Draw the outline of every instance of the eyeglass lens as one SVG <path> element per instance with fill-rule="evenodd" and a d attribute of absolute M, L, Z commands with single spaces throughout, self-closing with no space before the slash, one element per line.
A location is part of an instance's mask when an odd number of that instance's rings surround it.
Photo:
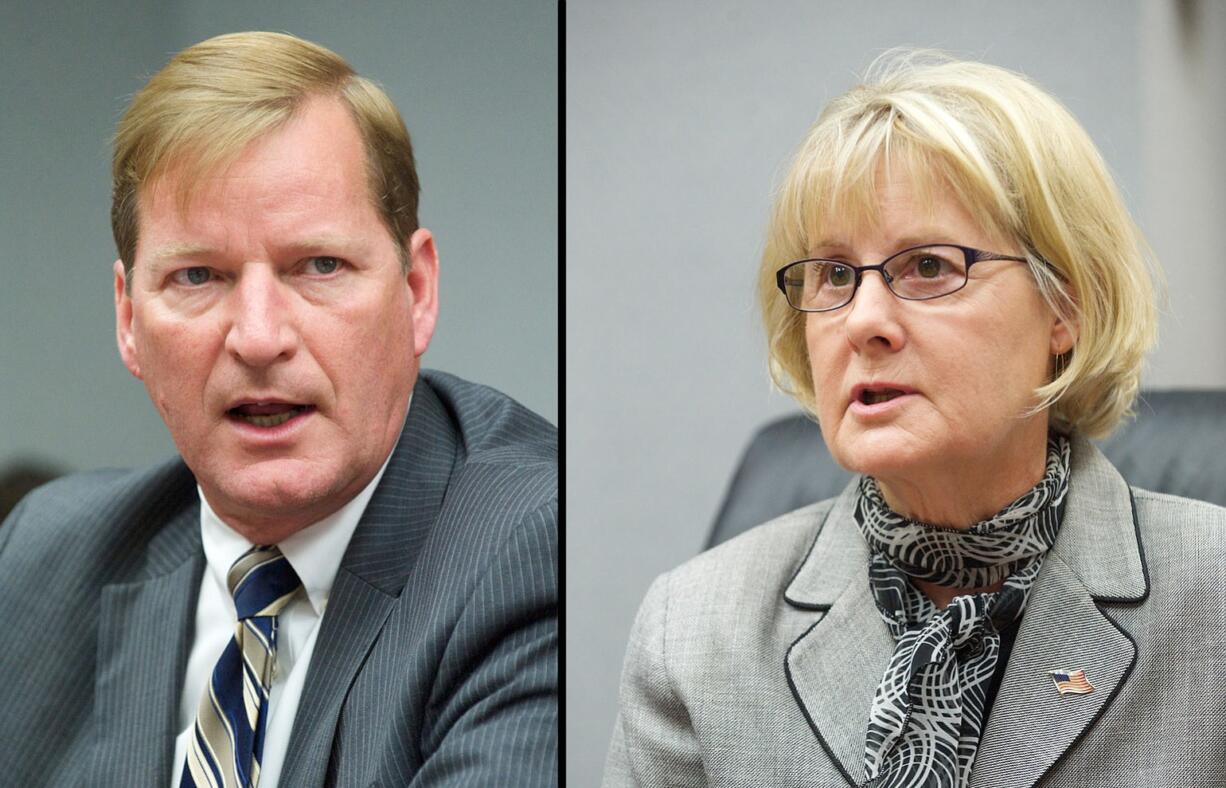
<path fill-rule="evenodd" d="M 882 271 L 887 284 L 896 295 L 905 299 L 924 300 L 950 294 L 963 287 L 967 279 L 967 261 L 961 247 L 934 245 L 905 251 L 885 260 Z M 784 271 L 784 282 L 787 299 L 794 308 L 810 311 L 833 309 L 850 302 L 856 288 L 856 269 L 851 265 L 834 261 L 812 260 L 794 263 Z"/>

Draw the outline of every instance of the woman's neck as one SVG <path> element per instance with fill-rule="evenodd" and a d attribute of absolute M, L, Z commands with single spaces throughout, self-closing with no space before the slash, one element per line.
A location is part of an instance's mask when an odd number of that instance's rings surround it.
<path fill-rule="evenodd" d="M 1039 483 L 1045 474 L 1047 455 L 1046 429 L 1037 442 L 1028 440 L 1026 446 L 1000 457 L 978 457 L 963 463 L 953 464 L 943 463 L 938 472 L 929 472 L 925 469 L 912 474 L 875 477 L 887 505 L 894 511 L 912 520 L 936 526 L 963 530 L 993 516 Z"/>
<path fill-rule="evenodd" d="M 942 527 L 964 530 L 993 516 L 1038 484 L 1045 474 L 1047 455 L 1046 428 L 1040 446 L 1027 448 L 1011 458 L 983 459 L 960 468 L 943 467 L 941 474 L 876 479 L 887 505 L 896 512 L 916 521 Z M 956 596 L 1000 590 L 1004 581 L 988 586 L 959 588 L 911 578 L 913 585 L 927 596 L 938 610 L 944 609 Z"/>
<path fill-rule="evenodd" d="M 964 481 L 965 477 L 957 477 L 957 483 L 944 490 L 930 484 L 921 488 L 913 485 L 890 483 L 879 479 L 878 483 L 887 504 L 895 511 L 911 519 L 928 524 L 964 530 L 992 516 L 1037 484 L 1043 476 L 1045 465 L 1045 455 L 1039 455 L 1037 466 L 1022 473 L 1000 474 L 1006 478 L 984 479 L 973 482 Z M 955 596 L 1000 590 L 1002 582 L 986 587 L 964 588 L 952 587 L 912 578 L 913 585 L 927 596 L 938 610 L 944 609 Z"/>

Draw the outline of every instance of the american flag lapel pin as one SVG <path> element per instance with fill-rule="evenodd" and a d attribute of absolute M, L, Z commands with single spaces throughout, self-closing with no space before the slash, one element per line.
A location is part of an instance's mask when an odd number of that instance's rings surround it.
<path fill-rule="evenodd" d="M 1088 680 L 1082 670 L 1074 670 L 1068 671 L 1054 670 L 1048 672 L 1061 696 L 1068 694 L 1088 694 L 1093 692 L 1094 688 Z"/>

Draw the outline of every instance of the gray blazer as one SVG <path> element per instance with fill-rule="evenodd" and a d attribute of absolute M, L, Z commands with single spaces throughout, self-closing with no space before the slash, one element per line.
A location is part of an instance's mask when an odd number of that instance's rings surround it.
<path fill-rule="evenodd" d="M 557 449 L 555 428 L 495 391 L 432 372 L 419 379 L 402 437 L 344 555 L 321 626 L 288 747 L 281 786 L 553 785 L 557 782 Z M 179 460 L 146 471 L 85 474 L 56 482 L 28 496 L 0 529 L 0 785 L 169 786 L 179 699 L 203 566 L 196 481 Z"/>
<path fill-rule="evenodd" d="M 1098 450 L 1080 439 L 1073 447 L 1070 487 L 1062 527 L 1036 583 L 985 730 L 970 784 L 984 788 L 1023 786 L 1225 786 L 1226 775 L 1226 508 L 1130 488 Z M 867 548 L 852 518 L 855 481 L 839 497 L 801 509 L 735 538 L 655 580 L 642 606 L 630 639 L 621 686 L 621 704 L 603 783 L 607 786 L 849 786 L 864 781 L 864 745 L 871 700 L 895 646 L 872 600 L 867 580 Z M 1083 669 L 1095 691 L 1060 697 L 1046 671 Z"/>

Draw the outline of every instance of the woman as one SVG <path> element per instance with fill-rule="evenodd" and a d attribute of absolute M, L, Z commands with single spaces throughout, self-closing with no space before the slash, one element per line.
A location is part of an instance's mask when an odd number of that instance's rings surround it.
<path fill-rule="evenodd" d="M 1130 410 L 1156 323 L 1145 247 L 1088 135 L 1059 103 L 1019 75 L 981 64 L 909 56 L 830 104 L 804 140 L 778 197 L 761 266 L 760 291 L 774 377 L 815 415 L 834 459 L 860 476 L 841 496 L 777 518 L 657 579 L 640 610 L 626 657 L 619 716 L 605 776 L 605 785 L 1144 786 L 1226 784 L 1226 626 L 1226 509 L 1131 488 L 1086 439 L 1106 435 Z"/>

